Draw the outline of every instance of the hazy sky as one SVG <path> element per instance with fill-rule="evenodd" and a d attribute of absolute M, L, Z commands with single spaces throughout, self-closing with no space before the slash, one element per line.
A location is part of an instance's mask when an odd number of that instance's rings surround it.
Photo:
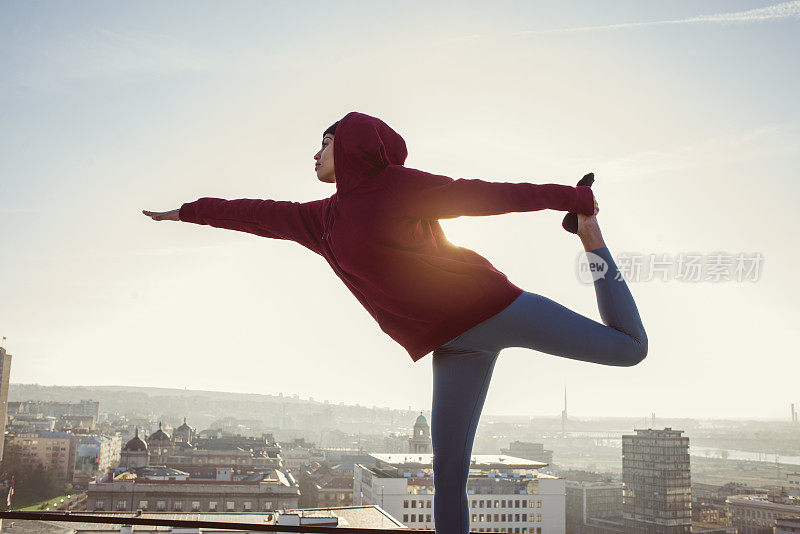
<path fill-rule="evenodd" d="M 288 394 L 371 405 L 430 409 L 431 354 L 416 362 L 382 331 L 323 260 L 295 243 L 192 224 L 150 221 L 140 210 L 169 210 L 203 196 L 307 201 L 332 195 L 335 186 L 317 181 L 312 162 L 324 129 L 351 110 L 381 117 L 407 140 L 409 166 L 457 178 L 573 184 L 586 172 L 595 171 L 600 224 L 612 254 L 761 254 L 764 258 L 756 281 L 629 281 L 650 339 L 648 359 L 632 368 L 600 366 L 513 347 L 500 354 L 484 410 L 488 414 L 558 414 L 566 385 L 571 415 L 789 417 L 789 403 L 800 403 L 798 338 L 797 227 L 800 157 L 800 4 L 748 1 L 590 2 L 386 3 L 378 2 L 2 2 L 0 10 L 0 331 L 13 358 L 12 382 L 70 385 L 117 384 Z M 483 254 L 514 283 L 599 321 L 593 287 L 578 280 L 579 240 L 559 228 L 563 212 L 543 211 L 441 221 L 450 241 Z"/>

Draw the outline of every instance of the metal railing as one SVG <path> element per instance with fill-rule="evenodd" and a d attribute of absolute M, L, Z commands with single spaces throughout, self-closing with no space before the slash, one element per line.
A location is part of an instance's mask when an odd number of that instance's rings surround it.
<path fill-rule="evenodd" d="M 164 526 L 182 528 L 198 528 L 238 530 L 249 531 L 314 533 L 357 534 L 368 534 L 372 533 L 389 534 L 432 534 L 435 530 L 395 529 L 381 529 L 346 527 L 333 527 L 309 524 L 305 525 L 289 525 L 211 521 L 163 519 L 149 517 L 129 516 L 108 516 L 85 514 L 50 512 L 9 511 L 0 512 L 0 519 L 6 519 L 104 524 L 156 526 Z"/>

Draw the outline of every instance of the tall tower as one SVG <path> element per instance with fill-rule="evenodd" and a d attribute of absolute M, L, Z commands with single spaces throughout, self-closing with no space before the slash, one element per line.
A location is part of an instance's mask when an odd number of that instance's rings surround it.
<path fill-rule="evenodd" d="M 689 438 L 681 435 L 682 431 L 666 428 L 662 430 L 655 429 L 637 430 L 635 435 L 622 435 L 623 498 L 623 519 L 625 532 L 632 534 L 674 534 L 691 532 L 691 500 Z"/>
<path fill-rule="evenodd" d="M 8 354 L 4 348 L 0 345 L 0 461 L 3 457 L 4 438 L 6 424 L 10 371 L 11 363 L 12 359 L 12 355 Z"/>
<path fill-rule="evenodd" d="M 432 445 L 430 433 L 430 428 L 424 416 L 421 411 L 413 427 L 413 436 L 408 440 L 409 448 L 408 453 L 432 453 Z"/>

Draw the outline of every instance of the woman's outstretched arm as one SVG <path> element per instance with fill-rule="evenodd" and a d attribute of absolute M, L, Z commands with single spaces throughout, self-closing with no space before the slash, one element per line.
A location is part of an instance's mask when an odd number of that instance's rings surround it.
<path fill-rule="evenodd" d="M 404 214 L 429 219 L 445 219 L 463 216 L 482 216 L 549 209 L 593 215 L 595 202 L 593 192 L 589 186 L 573 186 L 551 183 L 545 184 L 497 182 L 474 179 L 456 179 L 411 168 L 398 166 L 386 172 L 382 181 L 398 200 Z"/>
<path fill-rule="evenodd" d="M 279 201 L 268 199 L 239 199 L 231 200 L 209 197 L 204 197 L 192 202 L 184 203 L 179 209 L 163 212 L 154 212 L 143 210 L 144 214 L 155 220 L 167 220 L 188 222 L 250 233 L 264 237 L 294 241 L 321 255 L 322 215 L 321 217 L 323 199 L 303 203 L 288 201 Z"/>

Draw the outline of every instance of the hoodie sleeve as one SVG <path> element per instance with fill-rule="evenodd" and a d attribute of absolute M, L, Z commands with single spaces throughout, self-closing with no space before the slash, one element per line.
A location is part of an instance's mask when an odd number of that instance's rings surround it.
<path fill-rule="evenodd" d="M 192 202 L 184 203 L 179 210 L 179 219 L 182 221 L 245 232 L 265 237 L 294 241 L 321 255 L 322 211 L 323 199 L 303 203 L 265 199 L 242 199 L 228 200 L 210 197 L 204 197 Z"/>
<path fill-rule="evenodd" d="M 451 178 L 401 166 L 402 171 L 389 174 L 384 182 L 401 204 L 401 210 L 407 215 L 430 219 L 445 219 L 463 216 L 481 216 L 548 209 L 577 212 L 587 215 L 594 214 L 594 195 L 589 186 L 572 186 L 550 183 L 543 184 L 494 182 L 477 179 Z"/>

